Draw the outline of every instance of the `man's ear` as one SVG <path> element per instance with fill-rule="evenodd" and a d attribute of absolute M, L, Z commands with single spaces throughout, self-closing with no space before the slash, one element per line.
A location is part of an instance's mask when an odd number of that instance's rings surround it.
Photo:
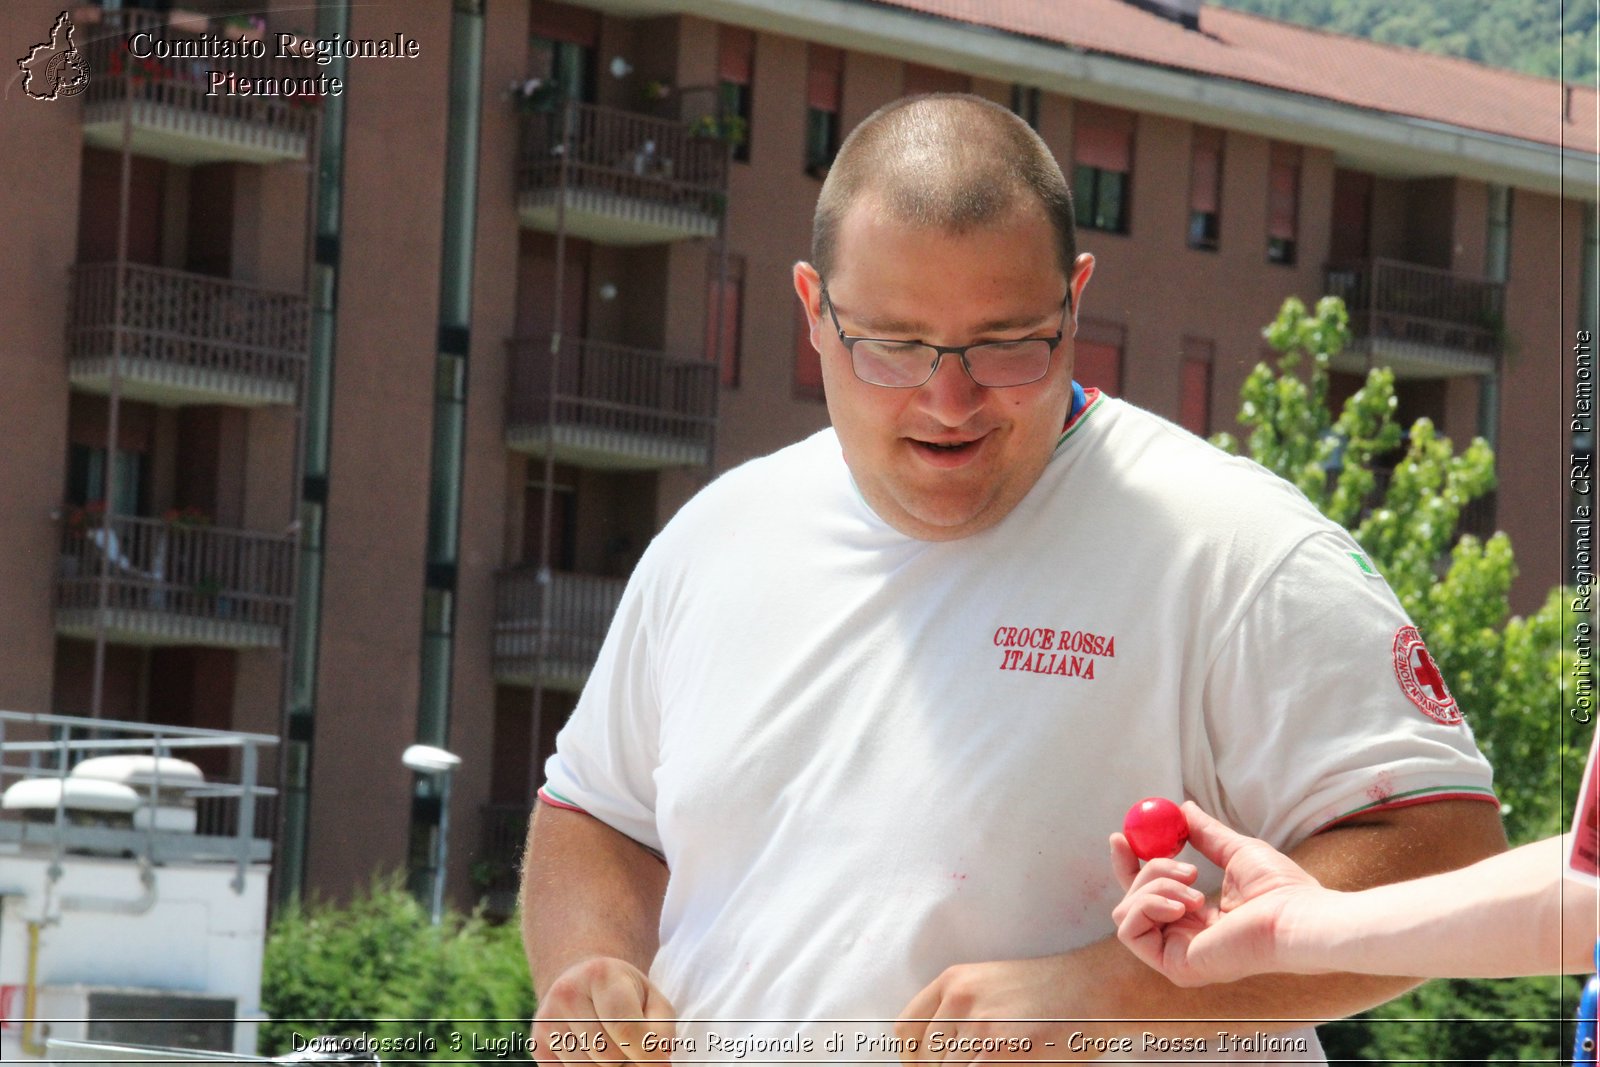
<path fill-rule="evenodd" d="M 1088 253 L 1081 253 L 1076 257 L 1070 282 L 1071 303 L 1072 336 L 1076 335 L 1079 314 L 1083 292 L 1092 276 L 1095 265 L 1094 257 Z"/>
<path fill-rule="evenodd" d="M 813 347 L 820 353 L 822 349 L 821 318 L 822 314 L 821 301 L 822 284 L 819 273 L 812 265 L 804 261 L 799 261 L 793 267 L 793 281 L 796 293 L 802 304 L 808 319 L 810 339 Z"/>

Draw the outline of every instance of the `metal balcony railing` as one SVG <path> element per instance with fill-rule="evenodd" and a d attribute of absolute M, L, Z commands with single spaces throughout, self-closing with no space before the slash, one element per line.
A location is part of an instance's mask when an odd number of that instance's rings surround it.
<path fill-rule="evenodd" d="M 294 403 L 309 359 L 309 302 L 303 294 L 277 291 L 221 278 L 138 264 L 127 264 L 120 304 L 117 298 L 115 263 L 81 264 L 73 269 L 68 348 L 70 372 L 75 385 L 101 391 L 108 388 L 116 331 L 122 329 L 122 387 L 131 397 L 169 402 Z"/>
<path fill-rule="evenodd" d="M 564 340 L 558 353 L 551 355 L 549 337 L 510 340 L 507 427 L 508 446 L 538 455 L 553 442 L 558 458 L 583 465 L 641 469 L 710 463 L 713 443 L 718 385 L 717 367 L 708 361 L 676 359 L 660 352 L 586 340 Z"/>
<path fill-rule="evenodd" d="M 1355 346 L 1377 353 L 1381 350 L 1421 364 L 1412 373 L 1427 373 L 1430 363 L 1439 375 L 1490 371 L 1504 348 L 1504 284 L 1433 268 L 1385 259 L 1373 259 L 1357 263 L 1329 265 L 1326 272 L 1326 291 L 1345 300 Z"/>
<path fill-rule="evenodd" d="M 523 116 L 516 189 L 524 223 L 544 230 L 556 227 L 555 198 L 567 195 L 565 227 L 575 235 L 619 244 L 644 243 L 716 234 L 726 203 L 727 145 L 694 124 L 596 105 L 556 100 L 548 109 Z"/>
<path fill-rule="evenodd" d="M 104 523 L 73 508 L 63 526 L 57 590 L 56 630 L 70 636 L 93 637 L 101 623 L 119 641 L 141 644 L 198 644 L 225 647 L 272 647 L 280 645 L 292 611 L 295 540 L 290 537 L 121 516 Z M 99 615 L 99 586 L 102 563 L 109 567 L 105 618 Z"/>
<path fill-rule="evenodd" d="M 556 572 L 549 574 L 549 582 L 540 582 L 538 567 L 522 566 L 501 570 L 496 576 L 493 640 L 493 670 L 498 680 L 574 691 L 581 688 L 593 666 L 622 595 L 626 580 Z"/>
<path fill-rule="evenodd" d="M 173 50 L 200 54 L 201 26 L 169 21 L 167 14 L 139 9 L 103 10 L 99 26 L 83 26 L 78 44 L 92 73 L 83 95 L 85 138 L 101 148 L 120 148 L 123 108 L 131 108 L 135 151 L 183 163 L 223 161 L 264 162 L 306 158 L 322 102 L 316 92 L 283 91 L 285 80 L 296 82 L 296 90 L 322 72 L 312 59 L 277 56 L 276 40 L 269 35 L 262 43 L 263 56 L 231 56 L 225 60 L 143 57 L 129 51 L 129 42 L 142 33 L 170 44 Z M 274 79 L 277 91 L 232 94 L 210 84 L 210 71 L 228 71 L 256 86 L 260 79 Z M 220 33 L 213 24 L 205 32 Z"/>

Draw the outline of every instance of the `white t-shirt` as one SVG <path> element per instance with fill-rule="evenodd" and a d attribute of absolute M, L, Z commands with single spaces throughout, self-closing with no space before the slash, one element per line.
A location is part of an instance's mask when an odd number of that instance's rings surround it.
<path fill-rule="evenodd" d="M 776 1060 L 894 1061 L 874 1045 L 913 996 L 950 964 L 1053 955 L 1115 935 L 1110 911 L 1122 894 L 1110 870 L 1105 838 L 1144 796 L 1189 797 L 1241 830 L 1285 848 L 1353 812 L 1447 796 L 1491 798 L 1490 773 L 1465 724 L 1425 709 L 1401 682 L 1430 661 L 1402 639 L 1409 620 L 1353 541 L 1285 482 L 1123 402 L 1090 394 L 1035 488 L 995 527 L 952 543 L 915 541 L 885 524 L 858 495 L 831 430 L 725 474 L 685 506 L 658 536 L 634 574 L 588 685 L 547 766 L 546 800 L 582 809 L 663 856 L 670 872 L 652 978 L 690 1023 L 694 1059 L 735 1058 L 705 1040 L 808 1034 L 814 1056 L 753 1049 Z M 1234 1058 L 1315 1058 L 1321 1051 L 1309 1029 L 1271 1056 L 1235 1050 Z M 846 1036 L 844 1053 L 823 1049 L 835 1031 Z"/>

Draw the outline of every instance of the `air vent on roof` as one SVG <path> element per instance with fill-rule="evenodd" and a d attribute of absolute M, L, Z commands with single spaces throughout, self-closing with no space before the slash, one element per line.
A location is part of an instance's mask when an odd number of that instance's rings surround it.
<path fill-rule="evenodd" d="M 1186 29 L 1198 29 L 1201 0 L 1125 0 L 1132 5 L 1183 25 Z"/>

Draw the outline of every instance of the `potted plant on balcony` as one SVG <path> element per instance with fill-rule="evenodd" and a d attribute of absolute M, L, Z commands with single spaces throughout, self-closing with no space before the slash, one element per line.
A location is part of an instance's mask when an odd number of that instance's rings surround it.
<path fill-rule="evenodd" d="M 734 147 L 744 144 L 747 134 L 747 124 L 745 119 L 738 115 L 728 115 L 720 117 L 714 114 L 707 113 L 702 115 L 691 124 L 688 132 L 693 137 L 717 140 Z"/>
<path fill-rule="evenodd" d="M 204 510 L 192 505 L 180 507 L 173 507 L 166 510 L 162 515 L 162 520 L 170 526 L 181 528 L 195 528 L 211 526 L 213 520 Z"/>
<path fill-rule="evenodd" d="M 63 511 L 63 520 L 67 529 L 78 534 L 98 527 L 102 524 L 106 511 L 106 502 L 101 499 L 89 501 L 82 505 L 70 505 Z"/>

